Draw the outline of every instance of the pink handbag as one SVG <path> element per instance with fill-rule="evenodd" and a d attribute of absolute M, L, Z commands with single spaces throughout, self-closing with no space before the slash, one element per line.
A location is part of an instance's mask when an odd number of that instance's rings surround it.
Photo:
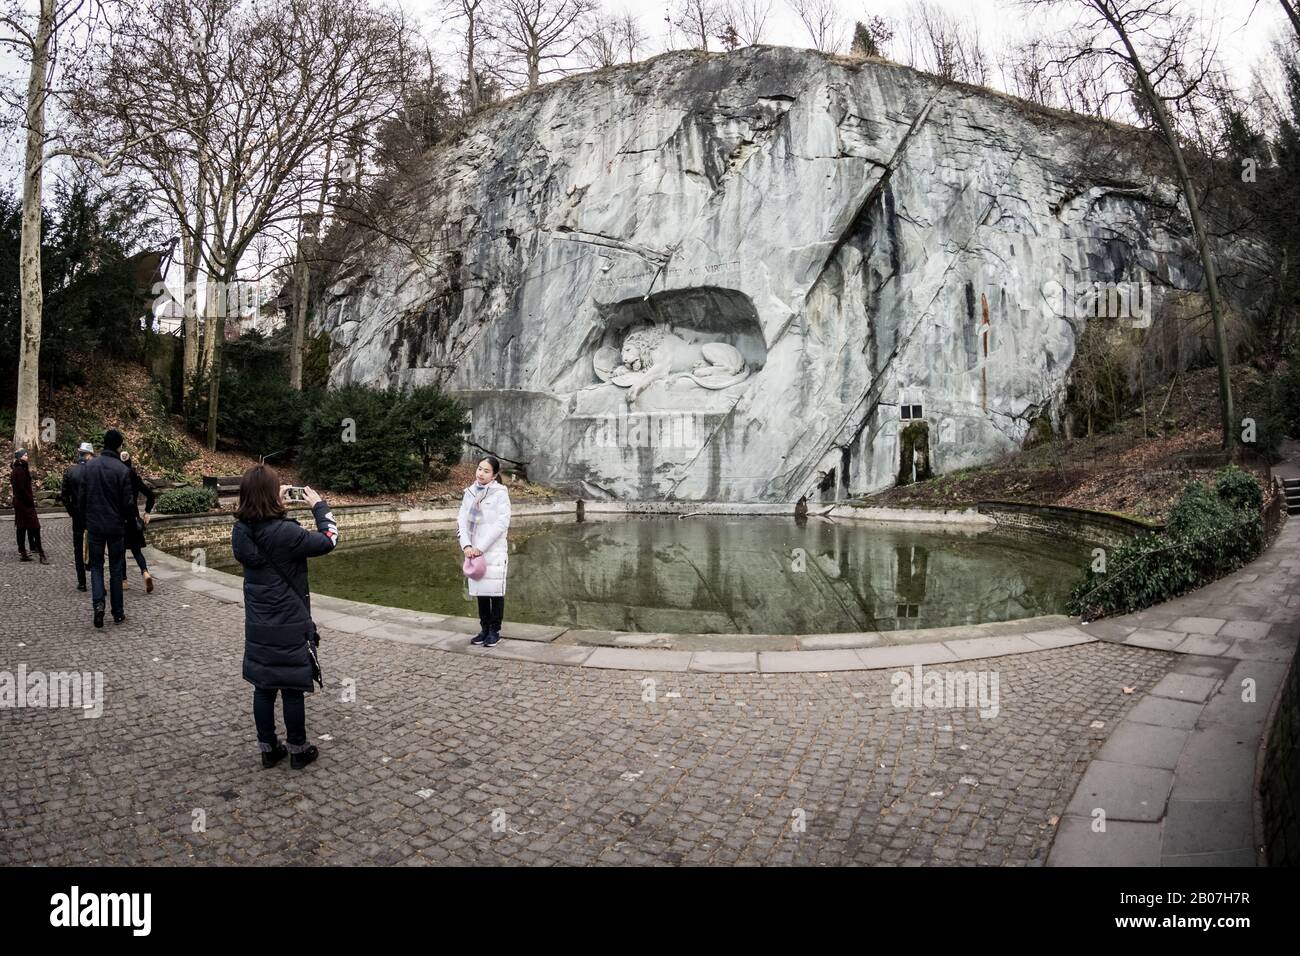
<path fill-rule="evenodd" d="M 486 565 L 485 558 L 481 555 L 473 557 L 466 557 L 463 564 L 463 571 L 464 575 L 473 580 L 479 580 L 486 574 Z"/>

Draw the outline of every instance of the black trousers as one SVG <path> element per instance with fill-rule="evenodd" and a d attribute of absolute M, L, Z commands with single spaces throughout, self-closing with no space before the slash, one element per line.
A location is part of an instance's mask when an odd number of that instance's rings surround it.
<path fill-rule="evenodd" d="M 484 630 L 491 629 L 499 631 L 502 623 L 504 606 L 504 596 L 478 596 L 477 599 L 480 624 Z"/>
<path fill-rule="evenodd" d="M 299 690 L 279 690 L 272 688 L 254 688 L 253 711 L 260 751 L 272 752 L 277 742 L 275 719 L 275 703 L 277 692 L 282 696 L 287 742 L 289 752 L 300 753 L 307 749 L 305 725 L 305 704 L 304 693 Z"/>
<path fill-rule="evenodd" d="M 85 556 L 86 528 L 83 524 L 73 519 L 73 546 L 78 585 L 82 588 L 86 588 L 86 569 Z"/>
<path fill-rule="evenodd" d="M 17 528 L 16 531 L 18 547 L 20 551 L 29 550 L 35 553 L 42 553 L 40 528 L 33 529 Z M 30 543 L 30 550 L 25 545 L 25 541 Z"/>
<path fill-rule="evenodd" d="M 141 548 L 134 547 L 129 549 L 139 569 L 142 573 L 148 571 L 147 564 Z"/>
<path fill-rule="evenodd" d="M 105 602 L 104 562 L 107 551 L 109 570 L 108 598 L 112 613 L 115 619 L 124 615 L 122 584 L 125 573 L 124 540 L 122 535 L 101 535 L 90 531 L 88 535 L 90 558 L 92 606 L 102 608 Z"/>

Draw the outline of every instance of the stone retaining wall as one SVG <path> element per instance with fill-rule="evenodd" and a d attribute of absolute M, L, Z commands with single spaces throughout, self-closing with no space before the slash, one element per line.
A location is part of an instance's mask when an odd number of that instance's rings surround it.
<path fill-rule="evenodd" d="M 1300 667 L 1293 661 L 1278 702 L 1277 709 L 1269 734 L 1260 785 L 1263 816 L 1264 842 L 1270 866 L 1300 866 Z"/>
<path fill-rule="evenodd" d="M 1140 533 L 1159 531 L 1163 526 L 1145 523 L 1110 513 L 1064 507 L 993 501 L 979 503 L 977 507 L 979 513 L 993 519 L 999 529 L 1013 530 L 1057 537 L 1063 536 L 1087 543 L 1116 548 Z"/>

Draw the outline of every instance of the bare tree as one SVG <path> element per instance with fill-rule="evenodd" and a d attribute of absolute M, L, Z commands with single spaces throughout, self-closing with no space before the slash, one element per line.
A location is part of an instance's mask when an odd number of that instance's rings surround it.
<path fill-rule="evenodd" d="M 544 77 L 573 71 L 574 67 L 568 62 L 582 47 L 584 38 L 583 25 L 596 9 L 595 0 L 498 0 L 492 15 L 492 27 L 509 59 L 502 66 L 503 71 L 521 81 L 527 90 L 536 89 Z"/>
<path fill-rule="evenodd" d="M 676 0 L 670 15 L 671 24 L 687 37 L 693 48 L 708 52 L 708 39 L 720 37 L 724 25 L 723 8 L 720 0 Z"/>
<path fill-rule="evenodd" d="M 617 18 L 602 12 L 596 12 L 587 18 L 582 27 L 583 38 L 579 48 L 578 55 L 584 67 L 591 69 L 608 67 L 620 62 L 622 58 L 620 23 Z"/>
<path fill-rule="evenodd" d="M 41 279 L 41 247 L 43 187 L 47 164 L 59 157 L 78 157 L 96 163 L 105 174 L 117 171 L 127 151 L 139 145 L 138 141 L 118 144 L 114 150 L 105 142 L 92 149 L 71 139 L 62 123 L 50 126 L 49 111 L 52 104 L 61 114 L 85 80 L 79 75 L 92 49 L 102 42 L 108 4 L 99 0 L 38 0 L 35 12 L 30 14 L 19 0 L 9 0 L 0 13 L 0 48 L 15 52 L 27 62 L 28 76 L 20 104 L 25 142 L 22 170 L 23 188 L 19 260 L 20 336 L 14 435 L 15 445 L 27 447 L 36 458 L 40 450 L 39 379 L 44 297 Z"/>
<path fill-rule="evenodd" d="M 1063 64 L 1089 63 L 1102 76 L 1112 75 L 1132 92 L 1138 108 L 1169 153 L 1194 234 L 1202 266 L 1216 346 L 1224 447 L 1230 454 L 1235 445 L 1236 427 L 1230 372 L 1231 363 L 1216 263 L 1212 252 L 1197 185 L 1192 180 L 1183 146 L 1187 130 L 1179 132 L 1179 114 L 1186 114 L 1192 125 L 1196 124 L 1195 101 L 1216 81 L 1212 49 L 1200 44 L 1192 17 L 1180 13 L 1175 0 L 1032 0 L 1035 6 L 1076 9 L 1080 18 L 1068 31 L 1074 51 Z"/>
<path fill-rule="evenodd" d="M 444 13 L 446 21 L 460 24 L 460 54 L 464 64 L 464 78 L 468 111 L 476 112 L 484 105 L 481 85 L 482 51 L 489 38 L 488 0 L 445 0 Z"/>
<path fill-rule="evenodd" d="M 722 8 L 722 32 L 734 36 L 737 46 L 749 46 L 761 44 L 772 9 L 774 0 L 731 0 Z"/>
<path fill-rule="evenodd" d="M 1293 0 L 1279 0 L 1283 7 L 1290 22 L 1297 35 L 1300 39 L 1300 6 Z"/>
<path fill-rule="evenodd" d="M 639 52 L 645 45 L 649 39 L 639 18 L 632 11 L 626 11 L 615 18 L 615 22 L 617 42 L 616 46 L 621 56 L 625 56 L 628 63 L 633 63 L 637 61 Z"/>
<path fill-rule="evenodd" d="M 166 46 L 194 44 L 185 19 L 177 16 L 116 45 L 95 85 L 97 110 L 104 121 L 140 135 L 169 130 L 156 140 L 167 148 L 143 153 L 139 166 L 178 222 L 192 221 L 191 195 L 203 228 L 192 232 L 196 261 L 206 277 L 204 366 L 208 372 L 208 446 L 215 449 L 222 347 L 230 291 L 237 288 L 245 255 L 257 240 L 268 238 L 290 249 L 299 235 L 316 231 L 315 215 L 360 174 L 369 139 L 401 105 L 401 91 L 413 68 L 401 18 L 373 8 L 365 0 L 185 0 L 184 9 L 205 5 L 214 26 L 203 42 L 204 55 L 184 62 L 164 56 Z M 189 118 L 194 101 L 213 104 L 200 122 Z"/>
<path fill-rule="evenodd" d="M 832 53 L 841 51 L 845 46 L 847 30 L 847 22 L 841 14 L 836 0 L 787 0 L 788 5 L 793 9 L 808 33 L 814 48 L 822 52 Z"/>
<path fill-rule="evenodd" d="M 897 38 L 903 56 L 908 64 L 948 80 L 983 85 L 987 83 L 989 75 L 988 58 L 980 36 L 978 24 L 972 19 L 962 18 L 929 0 L 913 0 L 901 22 Z"/>

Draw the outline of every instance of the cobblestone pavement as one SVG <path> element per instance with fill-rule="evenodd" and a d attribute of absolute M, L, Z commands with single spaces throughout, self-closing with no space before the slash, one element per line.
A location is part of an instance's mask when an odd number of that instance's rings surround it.
<path fill-rule="evenodd" d="M 80 710 L 32 707 L 0 711 L 0 864 L 254 864 L 619 864 L 1042 864 L 1079 778 L 1114 726 L 1141 694 L 1169 671 L 1174 654 L 1104 642 L 955 665 L 998 674 L 999 714 L 985 720 L 973 709 L 896 709 L 890 671 L 790 674 L 645 674 L 494 660 L 322 629 L 327 690 L 308 699 L 308 730 L 322 758 L 306 771 L 260 767 L 251 717 L 251 688 L 240 678 L 243 610 L 164 581 L 147 597 L 133 574 L 125 624 L 92 629 L 89 596 L 75 591 L 68 522 L 49 521 L 44 532 L 52 565 L 20 564 L 9 550 L 0 561 L 0 672 L 102 671 L 104 714 L 87 719 Z M 342 702 L 344 680 L 355 681 L 356 702 Z"/>

